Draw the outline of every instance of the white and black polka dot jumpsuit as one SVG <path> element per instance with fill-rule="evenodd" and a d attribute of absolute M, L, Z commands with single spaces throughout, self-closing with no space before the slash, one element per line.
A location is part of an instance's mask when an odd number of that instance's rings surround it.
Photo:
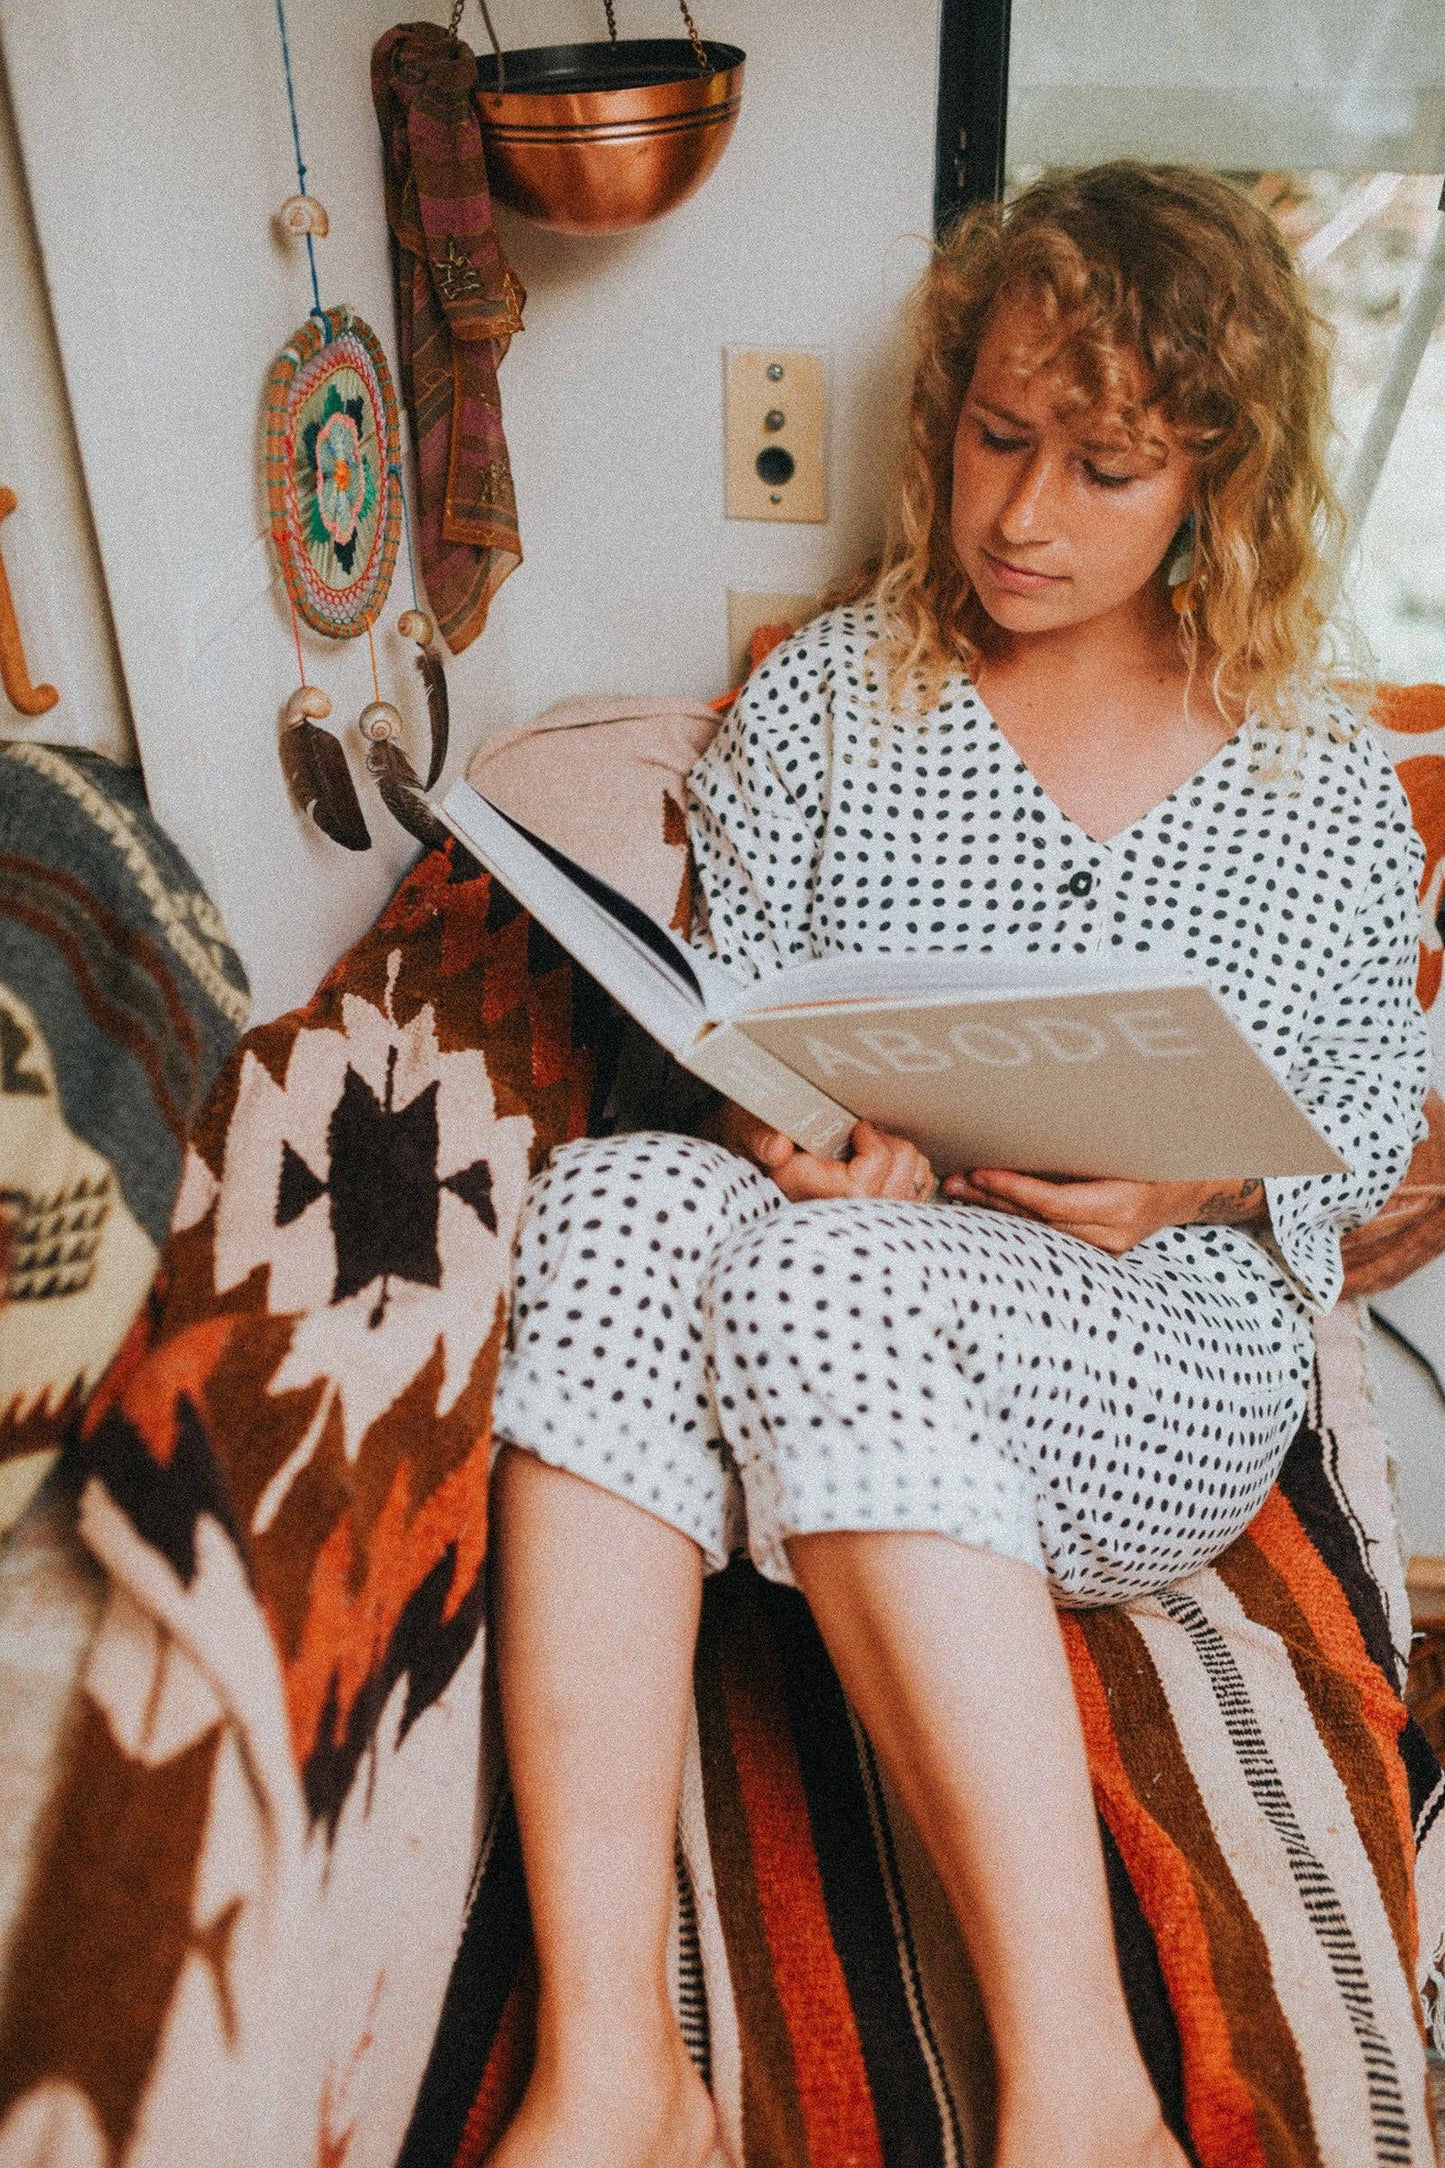
<path fill-rule="evenodd" d="M 499 1380 L 496 1433 L 640 1505 L 694 1538 L 714 1569 L 744 1541 L 765 1574 L 788 1581 L 787 1538 L 826 1529 L 935 1531 L 1042 1567 L 1063 1602 L 1109 1602 L 1164 1585 L 1219 1553 L 1262 1503 L 1301 1414 L 1310 1358 L 1309 1311 L 1337 1298 L 1340 1230 L 1374 1214 L 1401 1177 L 1418 1128 L 1430 1047 L 1414 992 L 1420 856 L 1403 794 L 1379 745 L 1311 730 L 1297 786 L 1258 781 L 1243 734 L 1126 833 L 1097 843 L 1055 807 L 962 677 L 925 717 L 889 715 L 867 661 L 878 623 L 867 606 L 821 617 L 758 670 L 690 778 L 692 840 L 715 953 L 744 973 L 827 953 L 920 950 L 1095 957 L 1167 947 L 1206 976 L 1349 1163 L 1346 1176 L 1269 1182 L 1270 1231 L 1173 1226 L 1114 1259 L 1068 1234 L 981 1208 L 866 1200 L 788 1204 L 770 1179 L 712 1142 L 650 1132 L 564 1146 L 531 1185 L 519 1240 L 512 1345 Z"/>

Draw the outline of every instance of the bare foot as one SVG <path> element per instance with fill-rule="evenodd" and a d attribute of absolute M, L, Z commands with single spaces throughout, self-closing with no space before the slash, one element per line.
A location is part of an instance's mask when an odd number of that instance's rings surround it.
<path fill-rule="evenodd" d="M 719 2145 L 715 2109 L 679 2035 L 648 2053 L 637 2042 L 612 2038 L 570 2051 L 565 2068 L 559 2061 L 539 2062 L 515 2116 L 487 2163 L 485 2168 L 707 2168 Z"/>

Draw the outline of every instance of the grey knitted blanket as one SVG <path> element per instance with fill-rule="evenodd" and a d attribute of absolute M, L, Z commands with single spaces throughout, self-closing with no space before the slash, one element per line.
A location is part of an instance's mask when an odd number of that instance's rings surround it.
<path fill-rule="evenodd" d="M 215 910 L 183 857 L 150 817 L 139 776 L 97 756 L 22 742 L 0 745 L 0 1533 L 17 1518 L 145 1303 L 178 1188 L 187 1133 L 248 1013 L 246 978 Z"/>

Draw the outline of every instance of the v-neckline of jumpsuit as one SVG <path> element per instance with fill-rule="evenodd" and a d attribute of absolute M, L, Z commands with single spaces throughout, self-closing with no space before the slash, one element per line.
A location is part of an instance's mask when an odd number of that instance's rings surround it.
<path fill-rule="evenodd" d="M 1228 765 L 1225 756 L 1242 745 L 1248 726 L 1241 724 L 1208 759 L 1142 813 L 1137 820 L 1105 837 L 1098 837 L 1065 810 L 1014 745 L 976 684 L 964 675 L 960 681 L 972 699 L 988 730 L 1025 780 L 1064 828 L 1081 838 L 1090 849 L 1110 852 L 1142 834 L 1168 809 L 1207 786 L 1217 766 Z"/>

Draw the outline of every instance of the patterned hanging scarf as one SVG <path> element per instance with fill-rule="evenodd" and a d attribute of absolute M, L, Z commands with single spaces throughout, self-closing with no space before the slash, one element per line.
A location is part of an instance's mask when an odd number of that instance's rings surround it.
<path fill-rule="evenodd" d="M 425 583 L 441 631 L 453 653 L 461 652 L 483 629 L 492 595 L 522 559 L 513 486 L 502 422 L 496 370 L 513 333 L 521 329 L 525 292 L 506 262 L 495 233 L 475 99 L 477 68 L 472 50 L 434 23 L 399 24 L 380 38 L 372 54 L 372 88 L 382 139 L 388 219 L 395 241 L 401 384 L 418 451 L 418 542 Z"/>

